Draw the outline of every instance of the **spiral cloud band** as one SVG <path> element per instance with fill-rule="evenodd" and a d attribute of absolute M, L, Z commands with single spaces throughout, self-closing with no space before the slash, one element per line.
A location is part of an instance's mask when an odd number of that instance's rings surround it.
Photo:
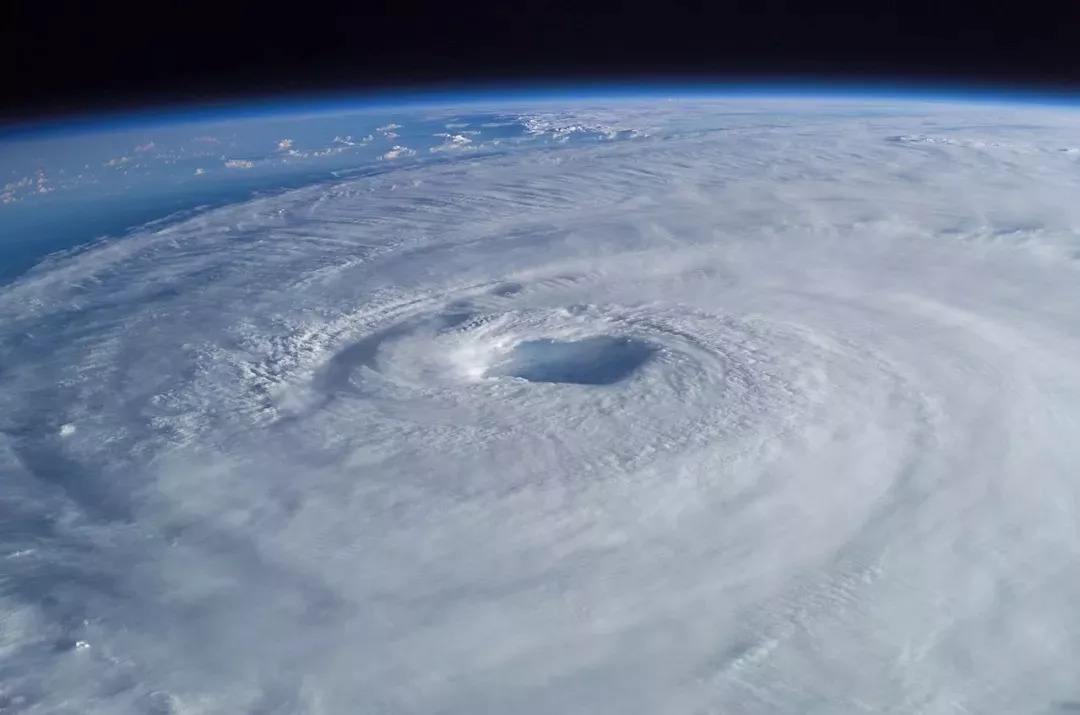
<path fill-rule="evenodd" d="M 0 291 L 0 470 L 3 474 L 0 705 L 34 712 L 157 713 L 1032 713 L 1080 710 L 1080 445 L 1080 115 L 1064 109 L 985 105 L 732 100 L 551 108 L 521 115 L 555 141 L 521 151 L 445 154 L 219 208 L 50 259 Z M 557 141 L 580 128 L 605 125 L 610 134 L 590 143 Z"/>

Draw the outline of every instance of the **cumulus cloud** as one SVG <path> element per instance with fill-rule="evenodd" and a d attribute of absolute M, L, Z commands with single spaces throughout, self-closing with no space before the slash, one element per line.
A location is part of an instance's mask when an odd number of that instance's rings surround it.
<path fill-rule="evenodd" d="M 445 152 L 449 151 L 473 149 L 472 140 L 468 137 L 462 134 L 437 133 L 434 136 L 442 138 L 442 143 L 429 149 L 430 152 Z"/>
<path fill-rule="evenodd" d="M 1080 391 L 1077 170 L 1075 117 L 1069 111 L 937 104 L 786 103 L 759 101 L 621 104 L 609 114 L 567 107 L 557 126 L 641 127 L 650 136 L 615 142 L 594 131 L 540 147 L 380 166 L 378 171 L 243 201 L 53 258 L 0 290 L 0 471 L 4 478 L 0 595 L 4 672 L 0 701 L 33 712 L 559 713 L 1052 712 L 1076 703 L 1080 653 L 1077 419 Z M 948 142 L 892 141 L 931 132 Z"/>
<path fill-rule="evenodd" d="M 518 120 L 528 135 L 547 137 L 561 143 L 565 143 L 576 137 L 584 137 L 609 140 L 642 138 L 649 136 L 649 130 L 637 123 L 649 119 L 638 115 L 627 115 L 608 110 L 593 112 L 547 112 L 521 115 Z"/>
<path fill-rule="evenodd" d="M 462 134 L 437 133 L 433 136 L 439 137 L 444 139 L 445 143 L 457 145 L 465 145 L 471 143 L 472 140 L 466 136 Z"/>
<path fill-rule="evenodd" d="M 382 154 L 380 158 L 384 160 L 391 160 L 403 157 L 408 157 L 416 155 L 416 151 L 407 147 L 399 145 L 394 145 L 390 150 Z"/>
<path fill-rule="evenodd" d="M 51 193 L 56 188 L 49 176 L 42 168 L 32 174 L 7 182 L 0 187 L 0 203 L 8 204 L 32 194 L 44 194 Z"/>
<path fill-rule="evenodd" d="M 341 145 L 347 147 L 360 146 L 373 140 L 373 136 L 371 134 L 356 140 L 352 135 L 339 136 L 335 136 L 333 140 L 333 144 Z"/>
<path fill-rule="evenodd" d="M 239 169 L 249 169 L 254 168 L 255 165 L 254 161 L 242 159 L 229 159 L 224 162 L 224 166 L 228 168 Z"/>
<path fill-rule="evenodd" d="M 385 125 L 378 127 L 375 131 L 388 139 L 393 139 L 399 136 L 395 130 L 402 128 L 401 125 L 392 122 Z"/>
<path fill-rule="evenodd" d="M 277 146 L 278 151 L 287 151 L 292 149 L 294 141 L 290 138 L 284 138 L 278 141 Z"/>

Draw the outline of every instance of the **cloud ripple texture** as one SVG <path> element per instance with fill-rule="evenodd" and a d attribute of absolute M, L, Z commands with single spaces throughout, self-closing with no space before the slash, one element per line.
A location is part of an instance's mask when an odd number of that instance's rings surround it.
<path fill-rule="evenodd" d="M 46 713 L 1046 713 L 1080 710 L 1080 242 L 1080 125 L 1073 110 L 895 102 L 866 105 L 743 102 L 612 106 L 643 130 L 580 142 L 382 167 L 383 172 L 251 199 L 54 258 L 0 290 L 0 609 L 0 711 Z M 569 127 L 588 124 L 571 109 L 552 115 Z"/>

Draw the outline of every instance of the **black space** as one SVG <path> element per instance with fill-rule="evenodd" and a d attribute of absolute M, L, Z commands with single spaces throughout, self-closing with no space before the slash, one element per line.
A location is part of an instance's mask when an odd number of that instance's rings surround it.
<path fill-rule="evenodd" d="M 161 103 L 217 100 L 294 91 L 413 88 L 434 85 L 466 86 L 473 82 L 589 80 L 682 77 L 701 80 L 796 78 L 855 81 L 975 82 L 1040 90 L 1080 90 L 1080 1 L 1040 8 L 1039 3 L 952 3 L 942 0 L 799 2 L 792 0 L 743 0 L 716 2 L 506 0 L 502 2 L 387 0 L 353 3 L 303 0 L 286 3 L 237 3 L 188 0 L 74 2 L 70 0 L 7 0 L 0 12 L 0 118 L 21 118 Z"/>

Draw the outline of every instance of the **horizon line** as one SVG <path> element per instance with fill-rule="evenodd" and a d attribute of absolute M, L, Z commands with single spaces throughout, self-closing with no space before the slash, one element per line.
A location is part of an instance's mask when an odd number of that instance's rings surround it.
<path fill-rule="evenodd" d="M 0 141 L 21 137 L 132 127 L 157 119 L 159 124 L 211 121 L 217 119 L 239 120 L 284 114 L 295 107 L 295 115 L 476 103 L 484 101 L 503 104 L 520 100 L 661 99 L 815 98 L 825 100 L 853 99 L 1036 105 L 1080 108 L 1080 90 L 1074 88 L 1038 89 L 1020 83 L 946 80 L 858 80 L 817 77 L 790 77 L 739 79 L 663 78 L 644 76 L 640 78 L 512 80 L 420 84 L 398 89 L 374 88 L 346 88 L 242 94 L 231 97 L 169 101 L 156 99 L 143 106 L 78 110 L 32 118 L 0 117 Z"/>

